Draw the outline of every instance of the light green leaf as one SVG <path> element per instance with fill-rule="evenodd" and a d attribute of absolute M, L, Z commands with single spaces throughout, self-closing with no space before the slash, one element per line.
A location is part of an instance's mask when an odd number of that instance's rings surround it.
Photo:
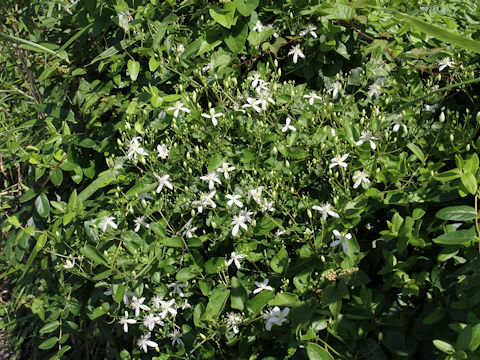
<path fill-rule="evenodd" d="M 80 249 L 80 253 L 97 264 L 101 264 L 108 267 L 108 262 L 104 256 L 94 247 L 90 245 L 87 245 Z"/>
<path fill-rule="evenodd" d="M 100 60 L 103 60 L 112 56 L 130 46 L 136 42 L 140 38 L 136 38 L 132 39 L 128 39 L 122 40 L 117 43 L 104 51 L 96 57 L 90 62 L 90 65 Z"/>
<path fill-rule="evenodd" d="M 237 9 L 241 15 L 246 16 L 250 16 L 252 13 L 257 7 L 259 3 L 259 0 L 234 0 Z"/>
<path fill-rule="evenodd" d="M 214 289 L 209 299 L 206 309 L 206 316 L 210 319 L 214 319 L 218 317 L 222 312 L 226 304 L 227 300 L 230 295 L 230 290 L 222 289 L 224 290 Z"/>
<path fill-rule="evenodd" d="M 244 48 L 248 33 L 248 27 L 246 23 L 242 22 L 238 22 L 231 30 L 231 33 L 225 38 L 225 42 L 230 50 L 235 53 L 241 53 Z"/>
<path fill-rule="evenodd" d="M 290 306 L 296 304 L 298 301 L 298 295 L 297 295 L 293 293 L 286 292 L 282 292 L 277 294 L 274 299 L 272 299 L 269 303 L 269 305 L 274 306 L 285 306 L 289 305 Z"/>
<path fill-rule="evenodd" d="M 408 143 L 407 146 L 421 162 L 424 162 L 425 160 L 425 156 L 420 148 L 416 145 L 412 143 Z"/>
<path fill-rule="evenodd" d="M 248 300 L 247 292 L 240 280 L 235 277 L 233 277 L 231 283 L 231 307 L 234 309 L 243 310 Z"/>
<path fill-rule="evenodd" d="M 460 221 L 465 221 L 475 219 L 476 215 L 474 207 L 464 205 L 462 206 L 457 206 L 447 207 L 440 210 L 434 215 L 441 220 Z"/>
<path fill-rule="evenodd" d="M 140 70 L 140 63 L 136 61 L 130 59 L 127 64 L 129 75 L 132 81 L 136 81 Z"/>
<path fill-rule="evenodd" d="M 449 354 L 453 354 L 455 351 L 454 347 L 449 343 L 441 340 L 435 339 L 437 340 L 433 340 L 433 344 L 436 348 L 445 353 Z"/>
<path fill-rule="evenodd" d="M 317 344 L 310 342 L 308 342 L 306 347 L 307 351 L 308 359 L 311 360 L 334 360 L 333 356 L 329 354 L 329 352 Z"/>
<path fill-rule="evenodd" d="M 44 350 L 51 349 L 56 344 L 58 340 L 57 337 L 52 337 L 42 342 L 38 347 L 38 348 Z"/>
<path fill-rule="evenodd" d="M 226 28 L 230 29 L 234 22 L 234 15 L 236 7 L 234 2 L 228 2 L 224 4 L 223 10 L 217 4 L 213 4 L 209 11 L 209 13 L 214 20 L 221 25 Z"/>
<path fill-rule="evenodd" d="M 474 195 L 476 194 L 478 185 L 475 177 L 471 172 L 467 172 L 461 176 L 461 181 L 462 183 L 470 194 Z"/>
<path fill-rule="evenodd" d="M 466 230 L 459 230 L 443 234 L 433 239 L 433 242 L 440 244 L 449 245 L 458 245 L 477 240 L 478 239 L 476 233 L 475 229 L 473 228 Z"/>
<path fill-rule="evenodd" d="M 46 195 L 42 193 L 42 194 L 39 195 L 35 201 L 35 208 L 37 212 L 40 216 L 44 218 L 48 217 L 50 210 L 50 205 L 48 199 Z"/>
<path fill-rule="evenodd" d="M 44 325 L 39 331 L 40 335 L 41 334 L 49 333 L 55 330 L 59 327 L 60 323 L 58 320 L 55 320 Z"/>
<path fill-rule="evenodd" d="M 175 277 L 177 281 L 183 282 L 187 282 L 187 281 L 196 277 L 198 275 L 192 269 L 188 268 L 184 268 L 179 270 Z"/>
<path fill-rule="evenodd" d="M 288 266 L 288 254 L 285 248 L 282 248 L 272 259 L 270 262 L 270 265 L 273 271 L 278 274 L 281 274 L 285 272 Z"/>
<path fill-rule="evenodd" d="M 272 299 L 274 295 L 274 291 L 262 291 L 253 298 L 247 303 L 247 308 L 254 316 L 259 313 L 266 304 Z"/>

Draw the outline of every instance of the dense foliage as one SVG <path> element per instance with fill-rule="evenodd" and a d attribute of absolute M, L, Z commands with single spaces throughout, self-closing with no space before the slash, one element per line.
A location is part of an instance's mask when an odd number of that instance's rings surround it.
<path fill-rule="evenodd" d="M 1 65 L 0 140 L 1 203 L 0 278 L 3 287 L 0 323 L 16 356 L 32 359 L 373 359 L 480 359 L 480 294 L 477 203 L 479 174 L 479 90 L 475 76 L 480 48 L 480 13 L 472 1 L 296 1 L 238 0 L 229 1 L 87 0 L 9 1 L 0 2 Z"/>

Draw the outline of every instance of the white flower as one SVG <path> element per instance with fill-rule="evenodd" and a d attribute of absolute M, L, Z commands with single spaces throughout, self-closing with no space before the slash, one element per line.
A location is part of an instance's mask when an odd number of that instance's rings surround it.
<path fill-rule="evenodd" d="M 149 194 L 145 193 L 140 193 L 137 198 L 137 201 L 138 199 L 144 208 L 145 206 L 146 208 L 147 204 L 146 200 L 152 200 L 153 198 Z"/>
<path fill-rule="evenodd" d="M 130 304 L 130 300 L 129 297 L 136 295 L 132 292 L 128 290 L 128 287 L 126 287 L 125 290 L 123 297 L 123 300 L 124 304 L 128 306 Z M 110 290 L 108 290 L 104 292 L 104 295 L 110 296 L 114 297 L 113 292 Z"/>
<path fill-rule="evenodd" d="M 146 315 L 145 314 L 143 323 L 145 327 L 146 327 L 151 331 L 153 331 L 155 325 L 159 325 L 163 327 L 164 323 L 159 317 L 152 313 L 150 313 Z"/>
<path fill-rule="evenodd" d="M 213 192 L 207 193 L 202 193 L 199 201 L 195 201 L 193 204 L 197 206 L 197 211 L 200 213 L 204 212 L 203 211 L 203 207 L 207 207 L 208 206 L 214 209 L 216 208 L 216 204 L 213 200 L 214 195 L 215 197 L 216 190 L 211 191 Z"/>
<path fill-rule="evenodd" d="M 285 322 L 288 320 L 286 318 L 290 310 L 289 307 L 285 307 L 282 311 L 278 306 L 275 306 L 272 310 L 264 312 L 263 319 L 266 320 L 265 327 L 267 331 L 270 331 L 273 324 L 280 326 Z"/>
<path fill-rule="evenodd" d="M 425 111 L 428 111 L 433 113 L 434 112 L 435 112 L 438 105 L 439 104 L 436 104 L 432 105 L 426 104 L 424 108 Z"/>
<path fill-rule="evenodd" d="M 326 92 L 328 93 L 332 92 L 332 97 L 335 99 L 338 95 L 338 93 L 342 87 L 342 84 L 338 81 L 331 84 L 331 88 Z"/>
<path fill-rule="evenodd" d="M 301 32 L 300 33 L 301 36 L 304 36 L 308 34 L 309 33 L 313 36 L 311 37 L 317 38 L 318 36 L 315 31 L 318 28 L 311 24 L 309 24 L 307 28 Z"/>
<path fill-rule="evenodd" d="M 338 155 L 334 158 L 331 159 L 331 163 L 329 166 L 330 169 L 338 165 L 345 168 L 349 165 L 344 161 L 348 158 L 349 154 L 348 153 L 342 156 Z"/>
<path fill-rule="evenodd" d="M 192 238 L 194 235 L 194 233 L 197 229 L 197 227 L 192 227 L 191 221 L 193 220 L 191 218 L 185 225 L 184 227 L 184 231 L 182 232 L 182 236 L 184 236 L 187 238 Z"/>
<path fill-rule="evenodd" d="M 268 286 L 269 281 L 268 277 L 261 282 L 262 283 L 255 281 L 255 284 L 257 287 L 258 288 L 253 291 L 253 294 L 256 294 L 264 290 L 268 290 L 273 291 L 274 289 L 270 286 Z"/>
<path fill-rule="evenodd" d="M 209 70 L 213 69 L 213 68 L 215 64 L 215 62 L 212 58 L 212 60 L 203 67 L 202 66 L 202 71 L 205 72 L 209 71 Z"/>
<path fill-rule="evenodd" d="M 242 323 L 243 320 L 241 316 L 241 315 L 233 313 L 235 312 L 230 312 L 226 314 L 226 317 L 225 322 L 227 326 L 232 326 L 232 329 L 235 334 L 239 334 L 239 330 L 238 325 Z"/>
<path fill-rule="evenodd" d="M 234 217 L 233 215 L 232 221 L 230 225 L 234 225 L 233 229 L 232 230 L 232 234 L 233 236 L 237 236 L 239 229 L 239 227 L 241 227 L 246 231 L 248 231 L 248 228 L 246 224 L 245 225 L 246 218 L 243 216 L 239 215 L 235 215 Z"/>
<path fill-rule="evenodd" d="M 286 119 L 286 122 L 282 129 L 282 132 L 286 132 L 287 130 L 296 131 L 296 128 L 291 125 L 290 126 L 291 120 L 290 116 L 289 118 L 288 116 Z"/>
<path fill-rule="evenodd" d="M 261 199 L 262 191 L 264 187 L 262 186 L 259 187 L 255 189 L 251 189 L 248 193 L 248 200 L 250 200 L 250 198 L 254 198 L 253 199 L 257 204 L 261 204 Z"/>
<path fill-rule="evenodd" d="M 181 339 L 182 335 L 176 328 L 169 336 L 171 337 L 172 341 L 172 346 L 176 345 L 174 344 L 176 343 L 184 347 L 184 343 Z"/>
<path fill-rule="evenodd" d="M 235 204 L 238 207 L 243 207 L 243 204 L 238 199 L 242 198 L 241 197 L 241 195 L 236 195 L 228 194 L 227 193 L 226 198 L 230 200 L 227 202 L 227 206 L 231 207 Z"/>
<path fill-rule="evenodd" d="M 189 113 L 191 111 L 187 108 L 183 106 L 185 105 L 181 102 L 180 101 L 176 101 L 176 102 L 172 107 L 168 108 L 168 111 L 174 110 L 174 115 L 173 113 L 174 118 L 177 118 L 179 114 L 180 109 L 181 111 Z"/>
<path fill-rule="evenodd" d="M 181 55 L 185 50 L 185 48 L 183 44 L 179 44 L 177 47 L 177 51 L 178 55 Z"/>
<path fill-rule="evenodd" d="M 342 234 L 337 230 L 336 229 L 332 231 L 334 235 L 337 239 L 330 244 L 331 247 L 334 247 L 340 244 L 341 244 L 344 252 L 347 252 L 348 250 L 348 246 L 347 241 L 351 239 L 352 237 L 352 235 L 348 233 L 346 235 Z"/>
<path fill-rule="evenodd" d="M 454 67 L 455 63 L 452 61 L 451 61 L 449 57 L 444 57 L 439 63 L 439 71 L 441 71 L 447 67 L 452 68 Z"/>
<path fill-rule="evenodd" d="M 121 318 L 120 318 L 119 322 L 122 326 L 123 325 L 124 332 L 127 333 L 128 331 L 128 324 L 135 324 L 137 321 L 134 319 L 129 319 L 128 311 L 125 311 L 125 316 Z"/>
<path fill-rule="evenodd" d="M 135 296 L 133 296 L 131 302 L 131 306 L 134 308 L 135 312 L 135 316 L 138 317 L 140 313 L 140 309 L 148 311 L 151 309 L 149 307 L 143 304 L 145 298 L 143 297 L 139 299 Z"/>
<path fill-rule="evenodd" d="M 274 202 L 275 201 L 270 201 L 270 203 L 267 199 L 263 199 L 263 201 L 261 211 L 263 212 L 267 211 L 274 212 L 275 210 L 274 206 L 273 208 Z"/>
<path fill-rule="evenodd" d="M 264 82 L 260 77 L 261 75 L 257 72 L 256 72 L 248 79 L 251 79 L 251 86 L 254 88 L 258 87 L 257 86 L 260 82 Z"/>
<path fill-rule="evenodd" d="M 115 229 L 117 229 L 117 225 L 114 223 L 115 217 L 113 216 L 104 216 L 98 225 L 103 232 L 107 232 L 106 231 L 109 225 L 110 226 Z"/>
<path fill-rule="evenodd" d="M 181 283 L 175 282 L 174 282 L 166 286 L 169 288 L 173 288 L 173 292 L 172 290 L 173 295 L 177 294 L 181 297 L 184 297 L 184 294 L 182 290 L 186 285 Z"/>
<path fill-rule="evenodd" d="M 399 120 L 394 120 L 391 125 L 393 126 L 392 130 L 394 131 L 392 132 L 398 132 L 401 126 L 403 128 L 406 133 L 407 131 L 407 127 L 403 122 Z"/>
<path fill-rule="evenodd" d="M 129 11 L 120 11 L 119 13 L 118 11 L 118 16 L 119 26 L 122 27 L 127 33 L 129 30 L 129 22 L 134 19 L 133 18 L 130 13 Z"/>
<path fill-rule="evenodd" d="M 309 236 L 313 235 L 313 231 L 307 227 L 304 232 L 304 234 L 305 236 Z"/>
<path fill-rule="evenodd" d="M 269 102 L 274 105 L 275 103 L 275 101 L 270 97 L 270 93 L 268 91 L 264 91 L 259 93 L 259 99 L 255 102 L 261 105 L 263 110 L 266 111 L 266 108 Z"/>
<path fill-rule="evenodd" d="M 297 45 L 292 47 L 289 52 L 288 55 L 293 55 L 293 60 L 294 64 L 296 64 L 298 60 L 298 57 L 305 58 L 305 56 L 300 48 L 300 46 L 298 43 Z"/>
<path fill-rule="evenodd" d="M 137 159 L 137 155 L 141 155 L 146 156 L 149 154 L 140 146 L 140 141 L 143 139 L 140 137 L 134 137 L 129 143 L 129 150 L 127 156 L 127 158 L 131 159 L 132 157 L 135 161 Z"/>
<path fill-rule="evenodd" d="M 134 220 L 135 226 L 135 227 L 134 231 L 137 232 L 139 231 L 141 226 L 143 225 L 144 227 L 148 229 L 151 226 L 146 222 L 144 221 L 145 217 L 145 215 L 139 217 Z"/>
<path fill-rule="evenodd" d="M 182 310 L 185 310 L 186 308 L 190 308 L 191 306 L 188 301 L 188 299 L 185 299 L 184 305 L 182 306 Z"/>
<path fill-rule="evenodd" d="M 258 100 L 254 98 L 248 97 L 247 99 L 247 103 L 249 104 L 245 104 L 241 107 L 244 108 L 252 107 L 255 111 L 256 111 L 259 113 L 263 110 L 257 105 L 262 104 L 262 101 Z"/>
<path fill-rule="evenodd" d="M 377 100 L 382 91 L 382 85 L 384 81 L 384 79 L 383 78 L 379 78 L 373 84 L 369 86 L 369 91 L 368 93 L 369 97 L 373 97 L 373 95 L 375 95 Z"/>
<path fill-rule="evenodd" d="M 260 93 L 264 92 L 269 91 L 268 87 L 268 83 L 261 79 L 258 80 L 258 85 L 255 89 L 256 92 L 260 94 Z"/>
<path fill-rule="evenodd" d="M 331 204 L 327 203 L 325 203 L 320 206 L 314 205 L 316 206 L 312 206 L 312 209 L 319 211 L 322 213 L 322 218 L 324 222 L 326 220 L 328 215 L 329 215 L 335 218 L 339 218 L 339 214 L 335 212 Z"/>
<path fill-rule="evenodd" d="M 173 186 L 169 181 L 170 176 L 166 174 L 167 175 L 160 176 L 155 173 L 154 174 L 158 182 L 158 186 L 156 190 L 156 193 L 160 193 L 162 190 L 164 186 L 165 186 L 171 190 L 173 190 Z"/>
<path fill-rule="evenodd" d="M 227 266 L 230 266 L 233 262 L 237 268 L 238 269 L 242 268 L 241 267 L 241 263 L 240 265 L 239 259 L 242 259 L 247 257 L 247 255 L 243 254 L 236 254 L 234 251 L 233 253 L 232 251 L 231 256 L 227 263 Z"/>
<path fill-rule="evenodd" d="M 200 177 L 200 179 L 206 182 L 208 182 L 209 187 L 209 191 L 210 190 L 214 189 L 215 183 L 222 184 L 221 181 L 218 176 L 215 172 L 211 172 L 206 175 Z"/>
<path fill-rule="evenodd" d="M 373 150 L 377 149 L 376 148 L 376 145 L 374 141 L 372 140 L 378 140 L 379 138 L 372 136 L 372 134 L 370 132 L 366 131 L 362 131 L 361 135 L 359 139 L 355 144 L 356 146 L 360 146 L 364 143 L 368 141 L 369 142 L 372 149 Z"/>
<path fill-rule="evenodd" d="M 161 159 L 165 159 L 167 158 L 169 154 L 169 150 L 167 146 L 164 144 L 162 144 L 157 146 L 158 157 L 163 158 Z"/>
<path fill-rule="evenodd" d="M 322 100 L 322 97 L 318 96 L 315 92 L 312 91 L 311 93 L 303 96 L 303 98 L 305 98 L 309 99 L 309 104 L 312 105 L 314 104 L 315 99 Z"/>
<path fill-rule="evenodd" d="M 353 177 L 352 178 L 355 182 L 353 187 L 354 187 L 355 190 L 362 182 L 366 184 L 366 185 L 370 184 L 370 180 L 368 179 L 368 175 L 363 171 L 357 171 Z"/>
<path fill-rule="evenodd" d="M 277 229 L 277 230 L 274 236 L 277 237 L 282 236 L 282 235 L 287 233 L 288 232 L 287 230 L 283 230 Z"/>
<path fill-rule="evenodd" d="M 230 166 L 230 163 L 226 162 L 224 162 L 221 167 L 216 170 L 217 172 L 221 172 L 223 175 L 225 179 L 229 179 L 229 172 L 236 170 L 237 169 L 233 166 Z"/>
<path fill-rule="evenodd" d="M 157 347 L 158 345 L 156 342 L 149 340 L 151 336 L 151 335 L 150 331 L 149 333 L 143 335 L 137 340 L 137 344 L 139 348 L 144 350 L 145 353 L 147 353 L 147 346 L 152 347 Z"/>
<path fill-rule="evenodd" d="M 247 209 L 244 209 L 240 211 L 239 216 L 243 216 L 245 219 L 245 220 L 251 224 L 253 220 L 252 221 L 251 215 L 252 217 L 253 213 Z"/>
<path fill-rule="evenodd" d="M 69 259 L 68 258 L 62 266 L 65 269 L 70 269 L 74 267 L 75 263 L 75 258 L 73 258 L 73 262 Z"/>
<path fill-rule="evenodd" d="M 177 310 L 173 306 L 175 301 L 176 300 L 172 299 L 169 301 L 160 301 L 161 309 L 160 317 L 163 319 L 165 318 L 168 312 L 174 317 L 176 316 L 177 312 Z"/>
<path fill-rule="evenodd" d="M 161 296 L 157 295 L 155 295 L 151 300 L 154 310 L 159 310 L 161 303 L 163 299 Z"/>
<path fill-rule="evenodd" d="M 221 113 L 215 113 L 215 109 L 214 108 L 210 108 L 210 114 L 202 113 L 201 116 L 205 118 L 211 119 L 212 122 L 214 126 L 217 126 L 218 122 L 216 118 L 219 117 L 223 116 L 224 114 L 220 112 Z"/>
<path fill-rule="evenodd" d="M 252 30 L 255 31 L 260 32 L 264 30 L 264 26 L 262 24 L 260 20 L 258 20 Z"/>

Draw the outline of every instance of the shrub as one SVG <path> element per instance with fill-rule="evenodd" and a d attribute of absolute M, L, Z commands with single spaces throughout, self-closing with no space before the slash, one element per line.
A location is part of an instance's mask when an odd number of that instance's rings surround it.
<path fill-rule="evenodd" d="M 0 313 L 16 353 L 31 357 L 69 358 L 322 359 L 385 359 L 389 358 L 476 359 L 479 341 L 477 262 L 478 131 L 476 61 L 478 16 L 470 2 L 437 4 L 389 3 L 387 10 L 364 3 L 237 0 L 217 3 L 194 1 L 57 1 L 16 4 L 4 4 L 2 33 L 6 97 L 1 119 L 5 124 L 2 173 L 6 190 L 2 194 L 2 279 L 7 279 L 8 299 Z"/>

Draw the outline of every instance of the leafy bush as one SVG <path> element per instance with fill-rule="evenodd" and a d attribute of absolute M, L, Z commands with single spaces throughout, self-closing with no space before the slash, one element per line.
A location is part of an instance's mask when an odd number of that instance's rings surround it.
<path fill-rule="evenodd" d="M 420 3 L 388 2 L 278 2 L 242 0 L 216 2 L 184 1 L 41 1 L 2 4 L 3 69 L 2 145 L 2 279 L 8 292 L 0 323 L 7 331 L 16 353 L 31 358 L 55 358 L 334 359 L 477 359 L 480 346 L 477 201 L 479 172 L 476 70 L 479 16 L 471 2 Z"/>

